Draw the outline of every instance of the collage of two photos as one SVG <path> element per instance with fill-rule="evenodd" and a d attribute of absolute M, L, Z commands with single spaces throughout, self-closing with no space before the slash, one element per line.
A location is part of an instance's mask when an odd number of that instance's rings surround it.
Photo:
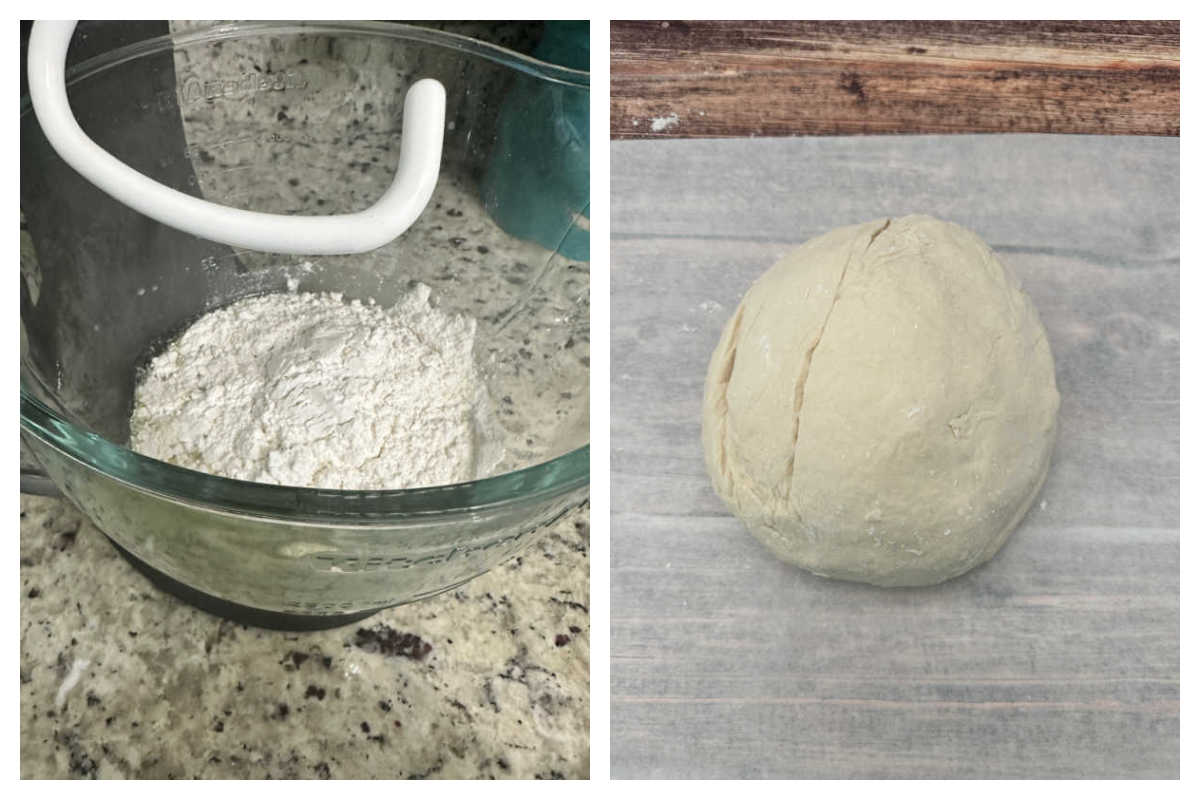
<path fill-rule="evenodd" d="M 1176 21 L 21 21 L 20 773 L 21 779 L 1178 779 L 1180 775 L 1180 23 Z"/>

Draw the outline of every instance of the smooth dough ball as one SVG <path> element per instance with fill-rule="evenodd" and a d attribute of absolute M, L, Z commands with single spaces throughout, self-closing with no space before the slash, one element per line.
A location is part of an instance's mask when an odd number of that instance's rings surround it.
<path fill-rule="evenodd" d="M 979 237 L 961 227 L 925 216 L 910 216 L 840 228 L 811 240 L 773 266 L 750 288 L 726 327 L 711 360 L 706 381 L 702 427 L 707 466 L 717 493 L 758 539 L 780 558 L 823 576 L 887 586 L 926 586 L 958 576 L 994 556 L 1031 504 L 1046 476 L 1055 437 L 1059 400 L 1050 348 L 1034 307 L 1013 276 Z"/>

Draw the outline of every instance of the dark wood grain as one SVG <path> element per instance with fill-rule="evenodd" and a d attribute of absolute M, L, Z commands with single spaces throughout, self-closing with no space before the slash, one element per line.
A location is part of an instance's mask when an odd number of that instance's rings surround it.
<path fill-rule="evenodd" d="M 611 22 L 611 134 L 613 138 L 782 136 L 909 133 L 1020 132 L 1161 135 L 1180 135 L 1179 23 L 1175 21 L 1104 22 L 829 21 L 736 22 Z"/>

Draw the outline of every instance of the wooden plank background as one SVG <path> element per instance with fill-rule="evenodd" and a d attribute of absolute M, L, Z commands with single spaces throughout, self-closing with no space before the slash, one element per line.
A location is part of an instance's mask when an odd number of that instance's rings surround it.
<path fill-rule="evenodd" d="M 1180 135 L 1179 23 L 1175 21 L 1108 22 L 828 21 L 735 22 L 613 21 L 611 25 L 611 136 L 616 139 L 908 133 L 1021 132 L 1156 135 Z"/>
<path fill-rule="evenodd" d="M 1149 137 L 955 135 L 614 142 L 612 146 L 611 773 L 616 777 L 1002 778 L 1177 777 L 1179 770 L 1179 139 Z M 1055 455 L 1042 496 L 995 559 L 948 584 L 921 589 L 889 590 L 817 578 L 775 559 L 733 518 L 711 489 L 700 443 L 700 410 L 707 363 L 722 326 L 753 279 L 799 243 L 834 226 L 918 211 L 953 220 L 978 232 L 1021 279 L 1048 330 L 1062 402 Z"/>

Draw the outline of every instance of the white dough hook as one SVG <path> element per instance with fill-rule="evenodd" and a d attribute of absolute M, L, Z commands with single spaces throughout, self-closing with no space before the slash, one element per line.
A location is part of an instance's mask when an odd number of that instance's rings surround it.
<path fill-rule="evenodd" d="M 434 191 L 440 168 L 447 93 L 436 79 L 420 79 L 409 88 L 405 100 L 399 163 L 392 183 L 373 206 L 360 212 L 325 216 L 280 215 L 237 209 L 200 199 L 166 186 L 127 166 L 91 140 L 78 125 L 68 101 L 65 80 L 66 55 L 77 21 L 35 21 L 30 37 L 28 55 L 29 90 L 33 108 L 46 138 L 61 158 L 90 182 L 121 203 L 161 223 L 196 236 L 236 247 L 283 254 L 318 255 L 363 253 L 385 245 L 407 230 L 424 210 Z"/>

